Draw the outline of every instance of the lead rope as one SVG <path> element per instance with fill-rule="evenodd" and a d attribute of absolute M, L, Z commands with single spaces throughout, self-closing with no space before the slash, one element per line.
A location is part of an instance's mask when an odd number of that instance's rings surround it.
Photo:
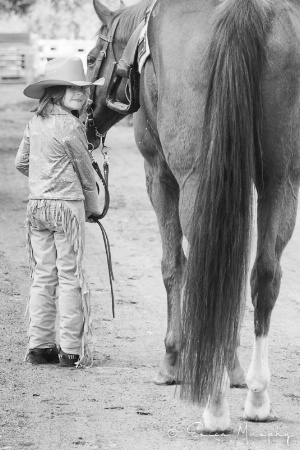
<path fill-rule="evenodd" d="M 101 219 L 105 217 L 109 208 L 110 198 L 108 186 L 109 164 L 109 160 L 108 155 L 106 150 L 105 141 L 106 135 L 102 136 L 101 134 L 102 151 L 101 149 L 104 159 L 103 165 L 103 169 L 104 177 L 98 164 L 95 160 L 93 156 L 93 152 L 94 148 L 93 144 L 89 143 L 92 147 L 89 151 L 92 161 L 92 165 L 94 169 L 101 181 L 104 187 L 105 193 L 105 199 L 104 206 L 102 212 L 99 216 L 92 215 L 88 217 L 95 223 L 97 223 L 102 233 L 106 254 L 108 271 L 109 277 L 111 294 L 112 302 L 112 310 L 113 318 L 115 318 L 115 309 L 114 294 L 112 282 L 114 280 L 114 276 L 112 267 L 112 263 L 110 247 L 108 236 L 103 226 L 100 222 Z"/>

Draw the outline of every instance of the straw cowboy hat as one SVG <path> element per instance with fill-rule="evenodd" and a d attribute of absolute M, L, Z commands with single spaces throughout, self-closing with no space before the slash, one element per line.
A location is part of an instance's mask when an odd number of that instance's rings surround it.
<path fill-rule="evenodd" d="M 56 58 L 46 63 L 44 80 L 36 82 L 27 86 L 23 92 L 25 96 L 36 99 L 40 99 L 46 88 L 53 86 L 58 86 L 62 85 L 67 86 L 88 86 L 92 84 L 91 82 L 87 82 L 85 76 L 82 62 L 79 57 L 67 57 L 63 58 Z"/>

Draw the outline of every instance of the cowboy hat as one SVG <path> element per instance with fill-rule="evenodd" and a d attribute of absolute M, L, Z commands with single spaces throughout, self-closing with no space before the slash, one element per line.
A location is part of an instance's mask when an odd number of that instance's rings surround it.
<path fill-rule="evenodd" d="M 54 86 L 89 86 L 93 83 L 86 81 L 82 62 L 79 57 L 66 57 L 64 58 L 56 58 L 48 62 L 45 67 L 45 75 L 43 80 L 36 82 L 27 86 L 23 92 L 25 96 L 36 99 L 40 99 L 46 88 Z"/>

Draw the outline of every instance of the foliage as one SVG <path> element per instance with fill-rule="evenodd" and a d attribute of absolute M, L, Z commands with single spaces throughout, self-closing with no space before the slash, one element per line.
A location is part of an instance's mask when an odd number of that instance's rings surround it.
<path fill-rule="evenodd" d="M 28 9 L 37 1 L 35 0 L 0 0 L 0 12 L 3 13 L 9 13 L 13 12 L 21 15 L 27 13 Z"/>
<path fill-rule="evenodd" d="M 96 16 L 91 4 L 91 1 L 88 2 L 80 0 L 60 0 L 59 2 L 51 0 L 43 0 L 43 2 L 37 1 L 30 14 L 30 21 L 34 27 L 34 32 L 42 38 L 51 39 L 65 38 L 74 39 L 84 38 L 84 29 L 89 28 L 91 19 Z"/>
<path fill-rule="evenodd" d="M 31 7 L 39 3 L 41 4 L 41 1 L 35 0 L 0 0 L 0 12 L 9 13 L 13 12 L 20 15 L 26 14 Z M 73 0 L 71 3 L 66 0 L 50 0 L 54 8 L 59 8 L 60 3 L 66 6 L 67 2 L 72 7 L 74 5 L 79 6 L 81 2 L 78 0 Z"/>
<path fill-rule="evenodd" d="M 30 31 L 36 34 L 42 39 L 58 39 L 62 38 L 73 39 L 93 39 L 99 27 L 99 20 L 93 8 L 93 0 L 0 0 L 0 12 L 2 12 L 0 22 L 1 31 L 8 32 L 21 32 Z"/>

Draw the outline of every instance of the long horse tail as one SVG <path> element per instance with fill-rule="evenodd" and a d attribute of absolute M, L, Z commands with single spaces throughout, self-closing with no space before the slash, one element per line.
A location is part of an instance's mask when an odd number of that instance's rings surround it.
<path fill-rule="evenodd" d="M 257 161 L 261 161 L 262 149 L 262 73 L 266 58 L 265 43 L 270 26 L 271 8 L 268 0 L 223 0 L 216 9 L 206 63 L 208 86 L 205 105 L 200 162 L 200 179 L 191 224 L 189 240 L 190 248 L 187 268 L 182 320 L 182 344 L 180 364 L 181 397 L 190 399 L 195 402 L 202 402 L 216 389 L 220 388 L 225 367 L 230 368 L 237 343 L 239 325 L 241 317 L 241 302 L 245 295 L 245 288 L 250 256 L 252 217 L 253 183 Z"/>

